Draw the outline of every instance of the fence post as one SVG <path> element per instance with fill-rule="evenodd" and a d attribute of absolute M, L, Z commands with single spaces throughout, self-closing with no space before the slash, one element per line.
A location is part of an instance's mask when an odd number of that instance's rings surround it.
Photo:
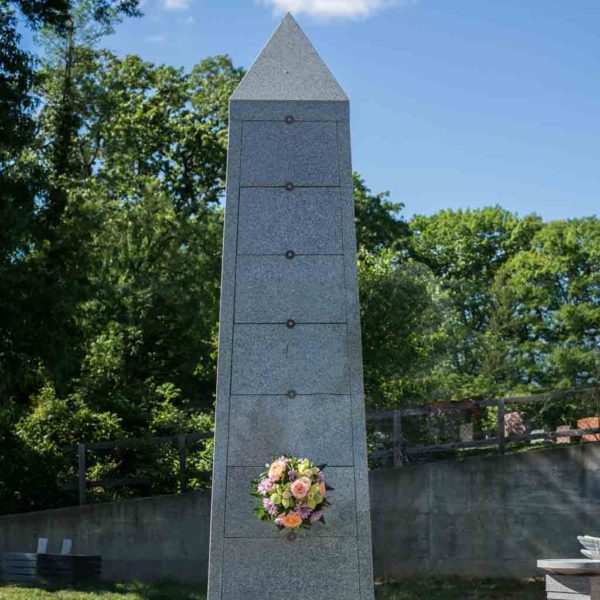
<path fill-rule="evenodd" d="M 403 440 L 402 423 L 401 419 L 402 415 L 400 410 L 394 410 L 393 415 L 393 465 L 395 469 L 403 466 Z"/>
<path fill-rule="evenodd" d="M 499 454 L 504 454 L 505 450 L 505 403 L 503 398 L 497 399 L 497 428 L 498 450 Z"/>
<path fill-rule="evenodd" d="M 187 435 L 183 434 L 178 435 L 179 457 L 179 467 L 180 489 L 180 493 L 185 493 L 187 490 L 186 465 L 187 450 L 186 443 L 186 436 Z"/>
<path fill-rule="evenodd" d="M 86 453 L 86 447 L 84 443 L 77 443 L 78 459 L 78 479 L 79 501 L 79 505 L 86 505 L 86 472 L 87 468 Z"/>

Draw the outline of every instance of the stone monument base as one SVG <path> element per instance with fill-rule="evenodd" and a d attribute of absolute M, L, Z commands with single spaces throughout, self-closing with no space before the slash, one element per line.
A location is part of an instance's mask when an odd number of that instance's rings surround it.
<path fill-rule="evenodd" d="M 546 579 L 546 588 L 547 600 L 600 600 L 600 561 L 583 559 L 555 559 L 551 560 L 538 560 L 537 566 L 547 572 Z"/>
<path fill-rule="evenodd" d="M 600 576 L 580 575 L 571 576 L 569 575 L 546 575 L 546 592 L 548 600 L 600 600 Z"/>

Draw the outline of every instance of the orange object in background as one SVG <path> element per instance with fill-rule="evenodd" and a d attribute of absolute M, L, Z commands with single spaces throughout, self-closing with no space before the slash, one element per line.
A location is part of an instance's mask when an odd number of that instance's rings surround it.
<path fill-rule="evenodd" d="M 591 429 L 600 428 L 600 417 L 596 416 L 597 417 L 588 417 L 583 419 L 579 419 L 577 422 L 578 429 Z M 588 434 L 583 436 L 583 442 L 591 442 L 600 441 L 600 434 Z"/>

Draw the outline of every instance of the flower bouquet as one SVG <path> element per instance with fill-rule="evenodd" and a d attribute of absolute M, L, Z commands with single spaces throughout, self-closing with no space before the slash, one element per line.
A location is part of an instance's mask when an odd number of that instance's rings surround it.
<path fill-rule="evenodd" d="M 323 510 L 330 505 L 326 497 L 327 491 L 334 489 L 326 485 L 323 470 L 326 465 L 316 466 L 307 459 L 300 459 L 289 456 L 282 456 L 266 466 L 267 470 L 260 474 L 259 478 L 253 481 L 251 495 L 261 500 L 255 510 L 259 519 L 272 521 L 279 529 L 292 529 L 307 528 L 317 522 L 325 523 Z"/>

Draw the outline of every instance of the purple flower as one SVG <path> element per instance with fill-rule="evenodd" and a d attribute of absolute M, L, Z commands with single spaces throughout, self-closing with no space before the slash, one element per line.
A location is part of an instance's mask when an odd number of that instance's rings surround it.
<path fill-rule="evenodd" d="M 279 526 L 283 525 L 282 524 L 282 517 L 277 517 L 274 521 L 275 524 Z"/>
<path fill-rule="evenodd" d="M 264 497 L 263 502 L 263 506 L 268 513 L 271 516 L 277 512 L 277 510 L 276 506 L 272 503 L 270 499 Z"/>
<path fill-rule="evenodd" d="M 317 480 L 320 482 L 324 481 L 324 475 L 322 471 L 320 470 L 319 470 L 316 475 Z"/>
<path fill-rule="evenodd" d="M 297 503 L 295 508 L 295 512 L 304 520 L 308 518 L 314 510 L 309 507 L 309 506 L 299 503 Z"/>
<path fill-rule="evenodd" d="M 294 469 L 290 468 L 288 471 L 288 477 L 289 481 L 293 481 L 296 479 L 297 473 Z"/>
<path fill-rule="evenodd" d="M 323 516 L 323 512 L 321 511 L 314 511 L 310 516 L 310 522 L 313 523 L 314 523 L 320 520 Z"/>
<path fill-rule="evenodd" d="M 268 492 L 269 491 L 273 488 L 273 483 L 268 479 L 264 479 L 258 484 L 257 488 L 259 492 L 264 493 Z"/>

